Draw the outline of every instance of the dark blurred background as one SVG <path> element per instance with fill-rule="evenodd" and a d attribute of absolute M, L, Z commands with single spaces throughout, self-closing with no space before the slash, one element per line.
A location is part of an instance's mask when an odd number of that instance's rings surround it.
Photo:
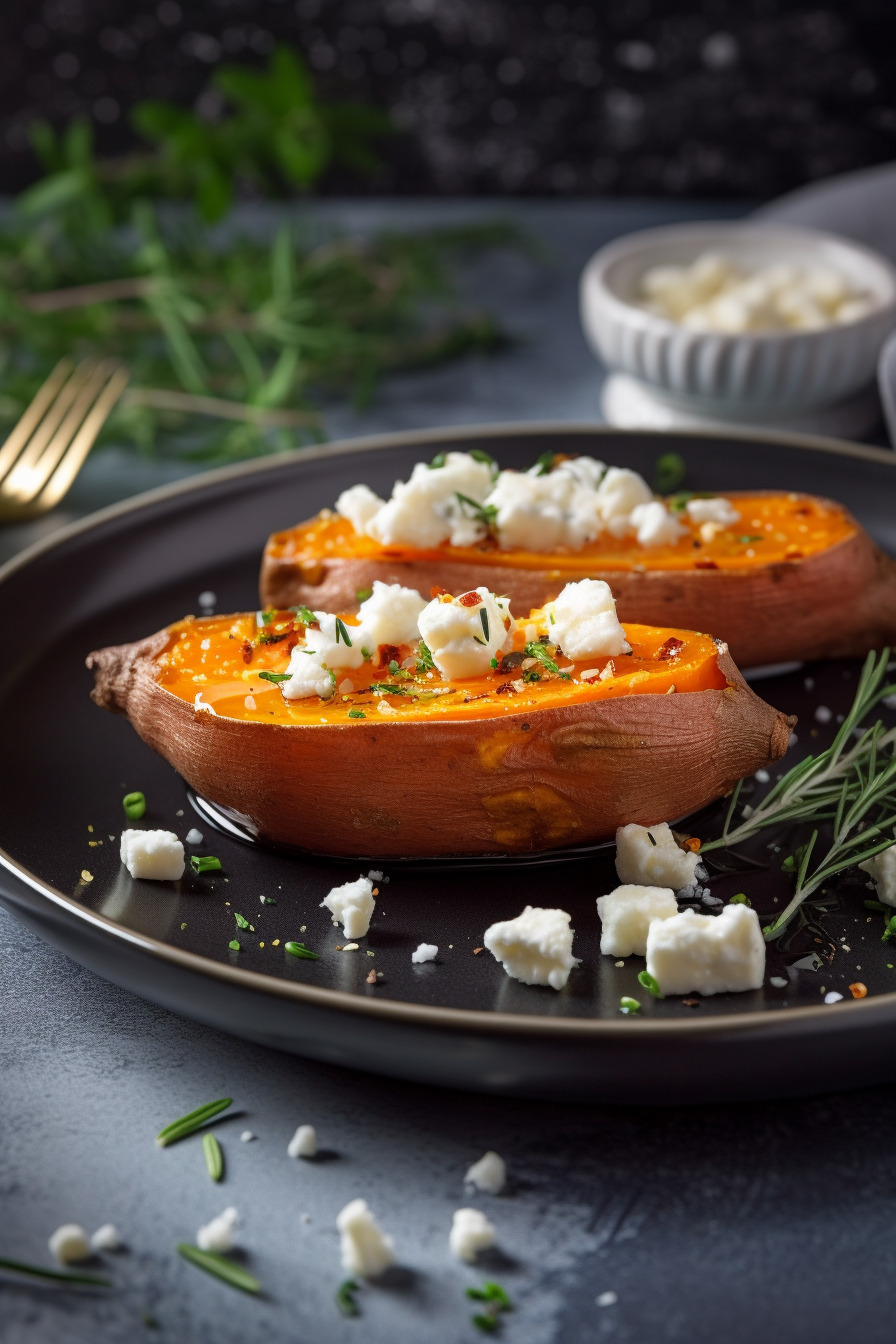
<path fill-rule="evenodd" d="M 387 110 L 397 131 L 383 147 L 383 165 L 363 180 L 343 169 L 331 170 L 320 188 L 328 193 L 609 195 L 767 198 L 809 181 L 896 157 L 896 7 L 891 0 L 856 0 L 814 4 L 795 0 L 619 0 L 615 3 L 537 0 L 160 0 L 156 3 L 122 0 L 4 0 L 0 22 L 0 193 L 17 191 L 39 172 L 29 141 L 29 122 L 40 116 L 60 126 L 81 112 L 95 122 L 99 152 L 116 154 L 131 144 L 128 109 L 141 98 L 174 100 L 210 121 L 220 113 L 219 96 L 206 90 L 210 73 L 221 61 L 263 65 L 277 43 L 302 51 L 324 97 L 360 99 Z"/>

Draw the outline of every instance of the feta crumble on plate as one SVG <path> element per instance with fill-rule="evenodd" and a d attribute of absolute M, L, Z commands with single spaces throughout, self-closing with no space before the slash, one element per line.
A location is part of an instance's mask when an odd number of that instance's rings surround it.
<path fill-rule="evenodd" d="M 438 946 L 433 944 L 424 943 L 420 943 L 411 956 L 411 961 L 415 964 L 421 964 L 433 961 L 438 953 Z"/>
<path fill-rule="evenodd" d="M 430 650 L 434 664 L 445 678 L 452 680 L 476 677 L 489 671 L 493 660 L 512 648 L 512 623 L 507 598 L 497 598 L 486 587 L 482 586 L 456 597 L 445 594 L 434 598 L 420 613 L 418 623 L 419 634 Z"/>
<path fill-rule="evenodd" d="M 226 1253 L 233 1248 L 235 1237 L 235 1228 L 240 1216 L 235 1207 L 230 1206 L 207 1224 L 198 1228 L 196 1240 L 198 1247 L 202 1250 L 219 1254 Z"/>
<path fill-rule="evenodd" d="M 546 604 L 545 611 L 549 624 L 549 632 L 566 656 L 574 661 L 585 658 L 622 655 L 632 652 L 616 613 L 616 603 L 609 585 L 605 581 L 586 578 L 566 585 L 555 600 Z"/>
<path fill-rule="evenodd" d="M 454 1213 L 449 1238 L 449 1246 L 452 1254 L 458 1259 L 466 1263 L 472 1263 L 480 1251 L 491 1248 L 496 1242 L 496 1231 L 489 1219 L 479 1211 L 471 1208 L 461 1208 Z"/>
<path fill-rule="evenodd" d="M 581 963 L 572 954 L 573 931 L 570 926 L 570 914 L 559 909 L 538 908 L 527 905 L 522 913 L 514 919 L 496 922 L 485 932 L 483 944 L 503 966 L 508 975 L 529 985 L 549 985 L 557 991 L 567 984 L 570 971 Z"/>
<path fill-rule="evenodd" d="M 464 1178 L 465 1183 L 470 1184 L 485 1192 L 496 1195 L 504 1188 L 506 1181 L 506 1165 L 502 1157 L 493 1150 L 489 1150 L 476 1162 L 469 1167 Z"/>
<path fill-rule="evenodd" d="M 361 876 L 353 882 L 349 882 L 333 888 L 321 904 L 321 908 L 326 908 L 331 912 L 333 924 L 342 924 L 347 938 L 354 939 L 365 936 L 368 932 L 375 905 L 375 899 L 373 895 L 373 882 L 370 877 Z"/>
<path fill-rule="evenodd" d="M 667 823 L 663 822 L 647 827 L 635 824 L 629 824 L 619 828 L 616 834 L 616 868 L 620 883 L 627 885 L 654 886 L 672 889 L 676 891 L 694 887 L 696 883 L 696 872 L 699 862 L 699 855 L 679 847 Z"/>
<path fill-rule="evenodd" d="M 859 864 L 859 868 L 870 875 L 874 883 L 879 900 L 885 904 L 896 908 L 896 845 L 893 845 Z"/>
<path fill-rule="evenodd" d="M 122 1249 L 123 1243 L 117 1228 L 110 1222 L 99 1227 L 92 1235 L 90 1239 L 90 1244 L 93 1250 L 99 1252 L 114 1252 Z"/>
<path fill-rule="evenodd" d="M 647 971 L 656 979 L 662 994 L 687 994 L 696 992 L 706 996 L 727 992 L 738 992 L 761 988 L 765 970 L 766 948 L 757 914 L 752 908 L 739 903 L 726 905 L 717 916 L 698 915 L 690 908 L 666 920 L 655 920 L 649 926 L 646 945 Z"/>
<path fill-rule="evenodd" d="M 634 885 L 621 885 L 608 894 L 597 898 L 597 912 L 601 922 L 600 950 L 602 954 L 620 957 L 646 954 L 647 934 L 652 921 L 668 919 L 678 914 L 678 907 L 674 892 L 671 888 Z"/>
<path fill-rule="evenodd" d="M 175 833 L 165 830 L 145 830 L 125 829 L 121 835 L 120 858 L 133 878 L 155 880 L 178 880 L 183 876 L 185 868 L 184 846 Z"/>
<path fill-rule="evenodd" d="M 76 1263 L 90 1258 L 92 1251 L 90 1242 L 85 1231 L 79 1224 L 65 1224 L 56 1229 L 50 1237 L 48 1243 L 50 1251 L 60 1264 Z"/>
<path fill-rule="evenodd" d="M 298 1127 L 287 1145 L 287 1155 L 294 1159 L 303 1158 L 308 1159 L 316 1157 L 317 1152 L 317 1138 L 315 1128 L 307 1123 Z"/>
<path fill-rule="evenodd" d="M 395 1260 L 393 1240 L 379 1228 L 365 1200 L 359 1198 L 352 1201 L 342 1209 L 337 1218 L 337 1227 L 340 1234 L 340 1242 L 342 1265 L 347 1272 L 369 1278 L 379 1277 Z"/>

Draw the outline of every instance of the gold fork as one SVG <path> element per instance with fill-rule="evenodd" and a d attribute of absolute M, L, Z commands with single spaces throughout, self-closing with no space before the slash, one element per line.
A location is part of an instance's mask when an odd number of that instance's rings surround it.
<path fill-rule="evenodd" d="M 83 360 L 76 365 L 64 358 L 48 377 L 0 449 L 0 520 L 35 518 L 58 504 L 68 491 L 83 464 L 101 428 L 128 382 L 129 372 L 115 360 Z"/>

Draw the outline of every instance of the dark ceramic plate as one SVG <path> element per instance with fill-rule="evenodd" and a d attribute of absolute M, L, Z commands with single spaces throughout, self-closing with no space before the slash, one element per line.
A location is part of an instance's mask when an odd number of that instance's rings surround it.
<path fill-rule="evenodd" d="M 361 479 L 384 491 L 417 460 L 453 446 L 487 448 L 506 465 L 525 466 L 548 448 L 590 453 L 650 475 L 657 455 L 675 446 L 685 455 L 693 488 L 801 488 L 845 501 L 883 545 L 896 553 L 896 458 L 879 450 L 763 434 L 674 436 L 557 426 L 510 427 L 399 435 L 224 470 L 105 511 L 38 546 L 0 572 L 0 625 L 9 638 L 0 687 L 3 753 L 0 783 L 0 897 L 26 924 L 97 972 L 174 1010 L 242 1036 L 327 1061 L 424 1082 L 543 1097 L 663 1102 L 790 1094 L 866 1083 L 896 1077 L 896 950 L 881 941 L 881 918 L 864 910 L 865 883 L 845 880 L 835 910 L 769 960 L 769 974 L 785 984 L 687 1005 L 678 999 L 651 1001 L 636 983 L 637 959 L 621 967 L 599 956 L 594 898 L 615 884 L 611 851 L 593 851 L 536 864 L 389 866 L 371 932 L 355 953 L 335 950 L 343 940 L 319 906 L 330 887 L 363 867 L 267 850 L 220 830 L 192 804 L 182 780 L 120 720 L 93 707 L 83 658 L 90 649 L 142 636 L 199 607 L 199 593 L 213 591 L 220 611 L 254 608 L 259 555 L 267 535 L 331 503 L 342 487 Z M 581 965 L 563 994 L 511 981 L 487 952 L 476 952 L 488 923 L 518 913 L 525 903 L 559 905 L 572 913 Z M 167 885 L 132 881 L 117 859 L 122 795 L 137 788 L 148 797 L 147 824 L 204 832 L 198 851 L 219 855 L 224 872 Z M 859 665 L 832 663 L 767 677 L 760 693 L 802 721 L 787 764 L 827 741 L 837 725 L 814 723 L 820 703 L 841 714 L 850 704 Z M 711 892 L 720 899 L 745 889 L 762 915 L 773 912 L 788 893 L 777 859 L 763 841 L 740 871 L 714 874 Z M 293 960 L 281 944 L 298 937 L 320 951 L 320 961 Z M 438 962 L 414 967 L 409 956 L 420 940 L 439 944 Z M 639 1018 L 618 1013 L 624 993 L 645 1001 Z M 816 971 L 791 965 L 809 951 L 829 957 Z M 857 980 L 868 986 L 868 998 L 853 1002 L 846 987 Z M 704 835 L 720 824 L 718 813 L 699 820 Z M 842 991 L 845 1001 L 825 1006 L 823 992 Z M 386 784 L 397 807 L 405 781 Z M 383 974 L 376 986 L 366 984 L 372 967 Z M 237 912 L 252 927 L 237 929 Z"/>

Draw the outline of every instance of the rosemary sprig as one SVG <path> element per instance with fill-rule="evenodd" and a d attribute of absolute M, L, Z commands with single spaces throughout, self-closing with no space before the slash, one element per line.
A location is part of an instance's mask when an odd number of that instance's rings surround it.
<path fill-rule="evenodd" d="M 220 1182 L 223 1176 L 223 1153 L 219 1142 L 213 1133 L 205 1133 L 202 1139 L 203 1152 L 208 1172 L 213 1181 Z"/>
<path fill-rule="evenodd" d="M 193 1133 L 213 1118 L 232 1105 L 232 1098 L 224 1098 L 206 1104 L 172 1122 L 161 1130 L 155 1139 L 160 1148 L 167 1146 Z"/>
<path fill-rule="evenodd" d="M 770 826 L 801 822 L 813 826 L 808 842 L 793 855 L 796 872 L 794 895 L 786 907 L 764 931 L 767 940 L 775 938 L 783 931 L 807 897 L 832 878 L 893 844 L 896 827 L 896 729 L 887 730 L 879 720 L 864 730 L 859 726 L 870 711 L 896 688 L 884 683 L 890 651 L 886 649 L 867 656 L 852 705 L 830 747 L 816 756 L 811 755 L 785 773 L 751 814 L 736 826 L 731 825 L 741 790 L 742 780 L 732 794 L 720 838 L 703 843 L 701 852 L 738 845 Z M 831 837 L 825 852 L 810 873 L 810 865 L 823 826 L 830 824 Z"/>
<path fill-rule="evenodd" d="M 247 1293 L 256 1294 L 261 1292 L 260 1281 L 241 1266 L 216 1253 L 204 1251 L 188 1243 L 178 1243 L 177 1252 L 187 1261 L 226 1283 Z"/>
<path fill-rule="evenodd" d="M 57 1283 L 107 1288 L 112 1286 L 111 1281 L 103 1277 L 85 1274 L 64 1272 L 32 1265 L 0 1256 L 0 1270 Z"/>

